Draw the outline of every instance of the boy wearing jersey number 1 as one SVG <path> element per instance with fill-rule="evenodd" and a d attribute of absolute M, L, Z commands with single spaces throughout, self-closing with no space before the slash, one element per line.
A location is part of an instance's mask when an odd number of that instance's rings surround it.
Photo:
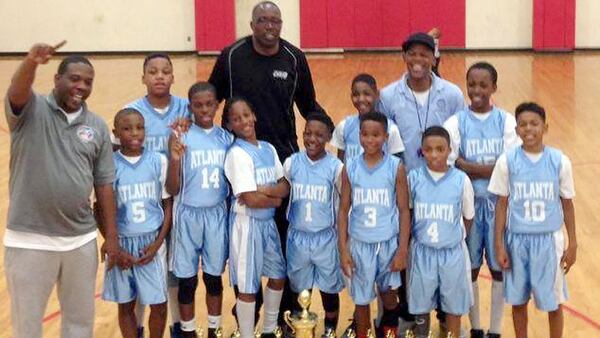
<path fill-rule="evenodd" d="M 106 271 L 102 299 L 119 303 L 118 309 L 119 325 L 123 338 L 136 338 L 138 334 L 135 311 L 136 298 L 141 305 L 150 305 L 149 329 L 151 338 L 163 337 L 167 315 L 166 257 L 164 241 L 170 228 L 171 220 L 171 200 L 165 189 L 167 166 L 167 160 L 164 155 L 144 148 L 144 119 L 139 111 L 131 108 L 125 108 L 117 113 L 114 120 L 115 127 L 114 134 L 121 140 L 121 149 L 113 154 L 116 171 L 116 179 L 114 183 L 117 206 L 117 219 L 119 242 L 122 249 L 118 259 L 118 267 Z"/>
<path fill-rule="evenodd" d="M 400 271 L 406 268 L 410 221 L 406 173 L 398 158 L 382 151 L 382 147 L 388 138 L 387 119 L 382 113 L 370 112 L 360 116 L 360 142 L 364 150 L 363 154 L 352 159 L 342 171 L 342 190 L 338 224 L 340 260 L 344 274 L 351 279 L 350 292 L 356 306 L 355 313 L 356 330 L 359 338 L 367 337 L 370 326 L 370 315 L 369 304 L 376 298 L 375 285 L 380 293 L 384 304 L 384 312 L 381 323 L 384 335 L 390 334 L 395 338 L 398 321 L 396 310 L 398 303 L 396 290 L 401 284 Z"/>
<path fill-rule="evenodd" d="M 178 296 L 181 321 L 181 329 L 183 337 L 196 337 L 196 320 L 194 311 L 195 293 L 198 282 L 198 266 L 201 257 L 202 269 L 202 279 L 206 288 L 206 303 L 208 315 L 208 338 L 215 338 L 217 329 L 221 326 L 221 315 L 223 288 L 221 276 L 224 271 L 228 253 L 227 216 L 227 199 L 229 195 L 229 189 L 224 173 L 224 165 L 225 155 L 233 140 L 232 134 L 213 123 L 218 104 L 215 87 L 208 82 L 198 82 L 189 89 L 190 108 L 194 117 L 194 123 L 185 134 L 171 136 L 169 170 L 167 188 L 171 194 L 175 196 L 173 230 L 171 234 L 171 268 L 178 280 Z"/>
<path fill-rule="evenodd" d="M 316 287 L 320 290 L 325 316 L 325 335 L 335 334 L 339 311 L 339 292 L 344 288 L 337 247 L 336 212 L 341 186 L 341 173 L 343 165 L 341 161 L 326 151 L 325 146 L 330 139 L 334 126 L 332 120 L 324 113 L 311 113 L 306 118 L 306 123 L 303 135 L 305 150 L 291 155 L 283 164 L 285 178 L 291 186 L 287 217 L 290 223 L 286 246 L 287 272 L 291 290 L 295 293 Z M 301 310 L 297 305 L 295 311 Z"/>
<path fill-rule="evenodd" d="M 447 131 L 438 125 L 426 129 L 422 137 L 422 151 L 427 164 L 409 172 L 408 183 L 413 210 L 412 231 L 408 284 L 408 300 L 410 313 L 415 315 L 415 337 L 420 338 L 429 337 L 429 313 L 439 305 L 446 314 L 446 328 L 453 337 L 460 337 L 460 317 L 467 313 L 472 305 L 472 293 L 470 279 L 470 261 L 465 239 L 474 216 L 473 188 L 467 175 L 463 172 L 447 165 L 448 156 L 450 152 L 450 137 Z"/>
<path fill-rule="evenodd" d="M 533 293 L 537 309 L 548 312 L 551 338 L 562 337 L 563 325 L 562 303 L 567 299 L 565 275 L 575 262 L 577 246 L 574 210 L 572 199 L 575 195 L 571 163 L 567 157 L 557 149 L 544 145 L 543 136 L 547 130 L 545 109 L 535 103 L 523 103 L 516 108 L 517 133 L 523 142 L 523 146 L 512 149 L 498 158 L 487 190 L 499 196 L 496 206 L 495 235 L 495 245 L 497 261 L 504 272 L 504 294 L 506 302 L 513 306 L 513 321 L 516 338 L 527 338 L 527 305 L 530 297 Z M 564 236 L 561 227 L 564 222 L 568 236 L 568 246 L 565 250 Z"/>

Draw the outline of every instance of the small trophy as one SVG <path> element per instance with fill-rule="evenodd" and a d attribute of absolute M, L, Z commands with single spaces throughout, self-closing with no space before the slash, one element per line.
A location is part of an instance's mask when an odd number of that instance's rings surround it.
<path fill-rule="evenodd" d="M 369 330 L 368 328 L 367 333 L 367 337 L 370 338 L 375 338 L 375 336 L 370 328 Z"/>
<path fill-rule="evenodd" d="M 257 327 L 254 332 L 254 338 L 261 338 L 261 333 Z"/>
<path fill-rule="evenodd" d="M 204 336 L 204 329 L 201 327 L 199 327 L 196 331 L 197 337 L 199 338 L 203 338 Z"/>
<path fill-rule="evenodd" d="M 448 332 L 447 334 L 447 338 L 454 338 L 453 334 L 451 333 L 453 332 Z"/>
<path fill-rule="evenodd" d="M 412 331 L 408 329 L 407 329 L 405 333 L 405 338 L 415 338 L 415 336 L 413 332 L 414 331 Z"/>
<path fill-rule="evenodd" d="M 317 314 L 308 311 L 311 301 L 311 293 L 307 290 L 303 290 L 298 297 L 298 302 L 302 309 L 301 315 L 292 315 L 289 310 L 284 313 L 284 318 L 286 322 L 292 330 L 296 338 L 314 338 L 314 329 L 317 323 Z"/>
<path fill-rule="evenodd" d="M 282 329 L 278 326 L 278 328 L 277 326 L 274 332 L 275 337 L 278 338 L 282 338 L 283 334 L 283 333 Z"/>
<path fill-rule="evenodd" d="M 218 338 L 223 338 L 223 334 L 222 329 L 220 326 L 219 328 L 217 328 L 215 332 L 215 336 Z"/>
<path fill-rule="evenodd" d="M 241 334 L 240 333 L 239 328 L 236 328 L 234 332 L 232 333 L 231 338 L 241 338 Z"/>
<path fill-rule="evenodd" d="M 350 338 L 356 338 L 356 333 L 353 329 L 349 328 L 351 329 L 348 329 L 347 337 Z"/>

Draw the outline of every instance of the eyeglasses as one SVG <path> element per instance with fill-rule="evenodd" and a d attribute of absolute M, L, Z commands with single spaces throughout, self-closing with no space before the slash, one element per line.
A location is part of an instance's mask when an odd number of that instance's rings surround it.
<path fill-rule="evenodd" d="M 269 23 L 275 26 L 279 26 L 282 24 L 282 20 L 278 18 L 259 17 L 258 17 L 255 22 L 257 24 L 261 25 L 265 25 L 268 23 Z"/>

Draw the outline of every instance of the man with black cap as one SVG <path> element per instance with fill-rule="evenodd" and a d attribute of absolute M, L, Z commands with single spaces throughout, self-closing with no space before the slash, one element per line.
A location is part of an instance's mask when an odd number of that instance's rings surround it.
<path fill-rule="evenodd" d="M 379 110 L 385 114 L 397 124 L 403 141 L 405 145 L 404 160 L 407 172 L 426 164 L 420 149 L 422 133 L 429 127 L 436 125 L 442 125 L 447 118 L 464 108 L 465 104 L 462 92 L 458 86 L 437 76 L 432 72 L 432 68 L 435 64 L 435 43 L 433 37 L 422 31 L 411 35 L 402 43 L 403 59 L 406 64 L 407 72 L 398 80 L 383 88 L 380 95 Z M 403 324 L 410 326 L 414 318 L 408 312 L 408 306 L 406 300 L 406 272 L 402 271 L 403 286 L 399 289 L 401 319 L 399 329 L 403 330 Z M 443 313 L 439 313 L 438 317 L 443 321 Z"/>
<path fill-rule="evenodd" d="M 420 32 L 411 35 L 402 45 L 403 53 L 403 59 L 406 63 L 407 71 L 401 78 L 382 89 L 380 96 L 379 110 L 385 114 L 397 124 L 406 149 L 404 153 L 404 160 L 408 171 L 425 164 L 424 158 L 420 153 L 421 136 L 426 128 L 436 125 L 442 125 L 445 120 L 453 114 L 464 108 L 465 104 L 462 92 L 458 86 L 435 75 L 432 71 L 435 61 L 434 53 L 435 49 L 434 39 L 428 34 Z"/>

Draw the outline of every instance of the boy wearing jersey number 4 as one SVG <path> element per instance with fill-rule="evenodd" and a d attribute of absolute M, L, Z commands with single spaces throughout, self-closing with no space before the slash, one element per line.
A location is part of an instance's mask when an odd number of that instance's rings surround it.
<path fill-rule="evenodd" d="M 575 219 L 572 199 L 575 195 L 571 164 L 568 158 L 559 150 L 544 145 L 543 136 L 547 130 L 545 109 L 535 103 L 524 103 L 516 107 L 517 133 L 523 142 L 523 146 L 515 148 L 498 158 L 487 190 L 499 196 L 496 206 L 495 243 L 497 261 L 504 271 L 504 295 L 507 302 L 513 306 L 513 321 L 516 338 L 527 338 L 527 305 L 531 294 L 533 294 L 537 308 L 549 314 L 550 338 L 562 337 L 563 325 L 562 303 L 566 301 L 567 293 L 565 275 L 576 260 L 577 243 L 575 229 Z M 566 250 L 561 226 L 564 222 L 569 242 Z"/>
<path fill-rule="evenodd" d="M 448 332 L 454 337 L 459 337 L 461 316 L 468 313 L 473 301 L 470 279 L 470 264 L 468 251 L 464 240 L 474 217 L 473 189 L 468 176 L 463 172 L 446 164 L 450 150 L 450 137 L 447 131 L 438 125 L 425 130 L 422 139 L 422 150 L 427 164 L 411 171 L 408 180 L 411 201 L 413 208 L 412 237 L 408 283 L 409 312 L 415 315 L 415 334 L 417 338 L 428 337 L 429 329 L 429 313 L 439 305 L 446 314 L 446 324 Z"/>
<path fill-rule="evenodd" d="M 398 321 L 396 310 L 398 303 L 396 290 L 401 284 L 400 273 L 406 266 L 410 221 L 406 173 L 398 158 L 382 151 L 382 146 L 387 140 L 387 119 L 382 113 L 370 112 L 360 116 L 360 143 L 364 150 L 363 154 L 350 160 L 342 172 L 342 190 L 338 224 L 340 260 L 344 274 L 351 279 L 350 288 L 352 299 L 356 305 L 355 313 L 356 331 L 359 338 L 367 337 L 370 325 L 370 315 L 369 304 L 376 298 L 375 285 L 380 293 L 384 304 L 384 311 L 381 323 L 385 335 L 391 334 L 395 338 Z"/>

